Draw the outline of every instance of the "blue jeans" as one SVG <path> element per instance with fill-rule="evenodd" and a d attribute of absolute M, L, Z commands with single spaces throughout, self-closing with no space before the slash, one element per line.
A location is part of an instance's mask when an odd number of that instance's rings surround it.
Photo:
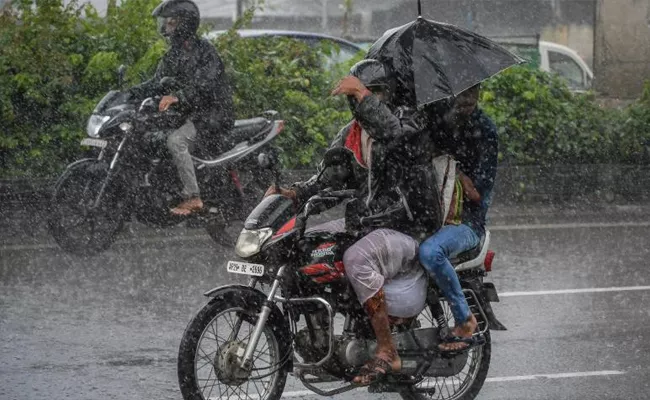
<path fill-rule="evenodd" d="M 465 322 L 470 317 L 471 313 L 463 292 L 457 275 L 449 260 L 459 254 L 475 247 L 479 244 L 480 240 L 474 231 L 466 224 L 443 226 L 440 230 L 421 244 L 419 250 L 419 258 L 421 263 L 434 278 L 438 286 L 442 291 L 449 302 L 450 307 L 457 325 Z"/>

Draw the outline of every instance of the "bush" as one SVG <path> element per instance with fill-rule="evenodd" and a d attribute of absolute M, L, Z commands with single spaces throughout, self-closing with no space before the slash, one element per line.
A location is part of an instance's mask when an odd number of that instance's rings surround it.
<path fill-rule="evenodd" d="M 93 107 L 106 91 L 117 84 L 116 67 L 121 64 L 128 65 L 127 82 L 131 85 L 151 76 L 166 46 L 157 33 L 151 12 L 160 0 L 123 0 L 118 7 L 115 0 L 110 0 L 106 17 L 100 17 L 91 5 L 80 6 L 74 2 L 64 5 L 62 0 L 15 0 L 0 15 L 0 176 L 53 176 L 79 155 L 79 140 L 85 136 L 85 124 Z M 635 163 L 648 159 L 650 144 L 650 83 L 641 100 L 621 111 L 601 109 L 590 95 L 575 96 L 557 79 L 539 71 L 514 68 L 485 83 L 482 95 L 482 105 L 499 127 L 502 162 L 514 164 L 590 163 L 598 162 Z M 268 109 L 277 109 L 287 124 L 277 143 L 283 150 L 282 159 L 286 167 L 312 166 L 338 129 L 351 118 L 344 98 L 330 98 L 329 93 L 336 79 L 344 74 L 352 63 L 325 71 L 319 59 L 319 52 L 300 42 L 284 39 L 240 39 L 232 31 L 214 40 L 235 89 L 235 104 L 238 118 L 253 117 Z M 251 11 L 232 28 L 238 28 L 252 17 Z M 321 48 L 325 52 L 338 50 Z"/>
<path fill-rule="evenodd" d="M 494 120 L 500 136 L 500 161 L 510 164 L 533 164 L 548 165 L 556 163 L 572 164 L 583 163 L 639 163 L 642 159 L 644 149 L 650 138 L 650 110 L 647 99 L 650 94 L 646 94 L 645 98 L 624 110 L 606 109 L 598 106 L 592 94 L 573 94 L 560 79 L 544 72 L 516 66 L 483 84 L 480 104 Z M 650 93 L 650 84 L 646 89 Z"/>
<path fill-rule="evenodd" d="M 74 2 L 65 5 L 59 0 L 42 0 L 36 3 L 24 0 L 11 3 L 13 8 L 5 8 L 0 16 L 0 124 L 3 130 L 0 140 L 0 166 L 2 175 L 53 175 L 78 155 L 79 141 L 85 134 L 85 123 L 96 103 L 116 81 L 115 68 L 122 63 L 135 63 L 139 67 L 132 72 L 148 74 L 156 63 L 148 62 L 149 48 L 160 41 L 150 14 L 158 0 L 126 0 L 118 8 L 113 1 L 109 2 L 106 18 L 100 18 L 91 6 L 80 7 Z M 138 75 L 133 81 L 142 79 Z"/>
<path fill-rule="evenodd" d="M 351 117 L 347 104 L 342 98 L 328 96 L 335 80 L 343 75 L 344 66 L 334 71 L 324 71 L 322 65 L 319 53 L 302 42 L 286 38 L 249 38 L 243 41 L 231 30 L 229 33 L 215 40 L 215 44 L 227 67 L 228 74 L 236 90 L 234 101 L 238 118 L 252 117 L 265 110 L 277 110 L 285 121 L 285 129 L 279 137 L 276 143 L 282 150 L 282 160 L 285 167 L 313 166 L 336 133 Z"/>

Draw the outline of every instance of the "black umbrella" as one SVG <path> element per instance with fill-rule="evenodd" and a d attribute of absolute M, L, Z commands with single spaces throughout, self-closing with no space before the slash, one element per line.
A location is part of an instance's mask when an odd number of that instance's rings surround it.
<path fill-rule="evenodd" d="M 487 38 L 448 24 L 426 20 L 420 16 L 415 21 L 388 31 L 372 45 L 366 57 L 383 61 L 395 75 L 397 84 L 396 93 L 403 103 L 420 106 L 453 96 L 491 77 L 509 67 L 525 61 Z"/>

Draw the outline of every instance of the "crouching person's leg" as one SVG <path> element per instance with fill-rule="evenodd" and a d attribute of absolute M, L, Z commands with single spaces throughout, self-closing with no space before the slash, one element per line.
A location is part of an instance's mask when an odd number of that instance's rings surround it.
<path fill-rule="evenodd" d="M 360 375 L 354 378 L 354 383 L 361 385 L 366 385 L 383 378 L 386 374 L 399 372 L 401 368 L 401 362 L 392 339 L 385 295 L 383 288 L 385 280 L 394 277 L 405 266 L 412 265 L 413 261 L 417 256 L 417 242 L 408 236 L 392 230 L 380 229 L 372 232 L 364 237 L 347 250 L 343 257 L 347 276 L 360 302 L 368 314 L 377 339 L 377 345 L 374 358 L 362 368 Z"/>

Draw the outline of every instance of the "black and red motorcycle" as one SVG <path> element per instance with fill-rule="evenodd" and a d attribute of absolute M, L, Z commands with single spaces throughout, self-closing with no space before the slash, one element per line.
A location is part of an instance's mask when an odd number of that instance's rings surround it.
<path fill-rule="evenodd" d="M 234 250 L 243 261 L 228 261 L 227 272 L 249 276 L 249 285 L 228 285 L 212 289 L 204 294 L 211 299 L 188 324 L 180 345 L 178 363 L 179 383 L 184 399 L 189 400 L 243 397 L 241 398 L 281 399 L 288 373 L 293 373 L 310 391 L 323 396 L 330 396 L 357 388 L 350 380 L 372 356 L 376 343 L 372 328 L 345 276 L 342 253 L 359 238 L 356 232 L 325 232 L 305 229 L 308 218 L 332 206 L 355 198 L 356 190 L 326 190 L 304 202 L 296 214 L 292 201 L 279 195 L 268 196 L 250 213 Z M 441 353 L 437 346 L 453 325 L 453 318 L 445 298 L 433 282 L 429 283 L 425 308 L 418 317 L 405 324 L 392 326 L 393 338 L 402 361 L 402 371 L 368 387 L 371 392 L 397 392 L 404 398 L 443 399 L 473 399 L 479 393 L 488 373 L 491 351 L 490 330 L 505 330 L 492 311 L 489 303 L 499 301 L 494 285 L 483 280 L 491 269 L 494 253 L 489 251 L 490 235 L 488 231 L 479 246 L 453 260 L 469 305 L 480 324 L 476 332 L 478 345 L 457 353 Z M 330 151 L 325 155 L 323 171 L 341 166 L 341 152 Z M 328 382 L 329 390 L 318 386 Z"/>

